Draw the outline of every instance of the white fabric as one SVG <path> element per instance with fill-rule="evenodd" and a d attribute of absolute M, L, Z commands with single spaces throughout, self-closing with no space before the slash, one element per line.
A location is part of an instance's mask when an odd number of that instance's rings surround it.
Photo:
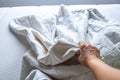
<path fill-rule="evenodd" d="M 119 59 L 120 55 L 119 48 L 120 50 L 120 42 L 119 44 L 120 38 L 120 25 L 119 23 L 106 18 L 99 13 L 96 9 L 87 9 L 71 11 L 66 8 L 68 7 L 61 6 L 58 13 L 51 16 L 41 17 L 37 15 L 25 16 L 21 18 L 14 19 L 14 20 L 10 22 L 10 29 L 16 33 L 17 34 L 24 36 L 31 46 L 30 50 L 24 55 L 23 62 L 22 72 L 21 76 L 21 80 L 25 79 L 26 77 L 26 80 L 33 79 L 38 79 L 38 75 L 42 75 L 41 71 L 52 77 L 58 79 L 64 79 L 69 80 L 67 79 L 74 80 L 80 80 L 80 79 L 84 80 L 88 80 L 90 75 L 92 75 L 90 71 L 87 69 L 79 64 L 75 65 L 65 66 L 67 65 L 57 65 L 73 57 L 78 49 L 78 42 L 81 41 L 88 41 L 100 49 L 102 58 L 107 58 L 108 63 L 110 63 L 115 60 Z M 30 70 L 35 70 L 33 69 L 37 69 L 38 72 L 33 72 Z M 51 80 L 53 78 L 47 77 L 46 78 L 47 80 Z M 107 57 L 112 56 L 113 60 Z M 82 76 L 87 75 L 87 78 Z M 92 80 L 95 78 L 93 77 L 90 79 Z"/>

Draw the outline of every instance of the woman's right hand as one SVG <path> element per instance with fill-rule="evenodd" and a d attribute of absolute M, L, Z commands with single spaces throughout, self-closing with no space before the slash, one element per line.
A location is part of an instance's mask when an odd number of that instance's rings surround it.
<path fill-rule="evenodd" d="M 78 60 L 80 63 L 86 66 L 89 66 L 87 65 L 89 62 L 90 61 L 94 59 L 99 59 L 100 57 L 100 53 L 99 49 L 98 49 L 94 46 L 93 46 L 88 42 L 80 42 L 79 45 L 80 50 L 80 54 Z"/>

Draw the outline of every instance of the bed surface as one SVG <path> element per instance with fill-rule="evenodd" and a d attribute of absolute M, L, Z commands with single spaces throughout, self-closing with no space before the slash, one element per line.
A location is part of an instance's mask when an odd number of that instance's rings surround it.
<path fill-rule="evenodd" d="M 9 29 L 9 21 L 13 19 L 13 18 L 20 17 L 27 15 L 39 15 L 43 16 L 47 14 L 53 14 L 57 12 L 58 12 L 58 10 L 59 6 L 27 6 L 29 7 L 23 6 L 25 7 L 12 7 L 0 8 L 0 39 L 1 40 L 0 43 L 0 80 L 19 80 L 21 68 L 22 61 L 22 57 L 25 52 L 29 49 L 29 44 L 28 46 L 27 42 L 23 42 L 21 41 L 25 38 L 20 37 L 16 37 Z M 68 7 L 69 9 L 74 10 L 74 9 L 76 10 L 88 8 L 95 8 L 99 10 L 104 16 L 115 20 L 120 21 L 120 5 L 118 4 L 111 5 L 113 4 L 109 5 L 72 5 Z"/>

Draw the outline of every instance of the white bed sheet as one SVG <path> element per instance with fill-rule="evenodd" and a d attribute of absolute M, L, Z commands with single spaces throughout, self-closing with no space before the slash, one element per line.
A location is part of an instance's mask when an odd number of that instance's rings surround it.
<path fill-rule="evenodd" d="M 12 18 L 21 17 L 27 15 L 38 15 L 42 13 L 42 16 L 48 14 L 57 13 L 59 9 L 58 10 L 59 6 L 42 6 L 38 7 L 34 6 L 28 6 L 30 7 L 23 6 L 25 7 L 18 7 L 4 8 L 0 8 L 0 39 L 1 40 L 0 43 L 1 44 L 0 47 L 0 80 L 19 80 L 21 67 L 22 59 L 23 54 L 28 50 L 29 46 L 26 41 L 26 43 L 24 42 L 23 44 L 21 37 L 19 41 L 17 36 L 16 38 L 13 33 L 10 32 L 8 24 L 10 20 L 14 19 Z M 67 8 L 74 10 L 74 9 L 78 9 L 93 8 L 96 8 L 105 16 L 115 20 L 120 21 L 120 6 L 119 4 L 113 5 L 72 5 Z"/>

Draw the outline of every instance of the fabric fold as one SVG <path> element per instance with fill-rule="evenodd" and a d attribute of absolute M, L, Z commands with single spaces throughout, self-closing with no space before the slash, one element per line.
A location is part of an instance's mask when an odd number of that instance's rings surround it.
<path fill-rule="evenodd" d="M 79 49 L 79 44 L 78 46 L 79 41 L 88 41 L 99 49 L 100 49 L 100 54 L 103 59 L 104 60 L 109 64 L 114 61 L 118 59 L 120 56 L 120 28 L 120 24 L 105 17 L 96 9 L 90 8 L 92 9 L 86 9 L 70 11 L 67 9 L 68 7 L 64 5 L 61 5 L 59 9 L 59 10 L 58 14 L 53 14 L 52 16 L 46 17 L 41 17 L 38 15 L 34 15 L 22 16 L 24 17 L 13 19 L 15 20 L 10 21 L 10 29 L 16 34 L 18 34 L 26 38 L 31 47 L 25 54 L 23 58 L 23 65 L 21 75 L 21 80 L 25 80 L 23 79 L 30 80 L 42 79 L 51 80 L 57 79 L 70 80 L 78 80 L 82 79 L 84 80 L 88 80 L 89 78 L 92 74 L 89 70 L 78 63 L 76 58 L 74 56 Z M 87 75 L 88 77 L 86 78 L 83 76 Z M 91 80 L 95 80 L 94 76 Z M 77 62 L 76 63 L 76 64 L 73 63 Z M 69 65 L 66 64 L 69 63 Z"/>

